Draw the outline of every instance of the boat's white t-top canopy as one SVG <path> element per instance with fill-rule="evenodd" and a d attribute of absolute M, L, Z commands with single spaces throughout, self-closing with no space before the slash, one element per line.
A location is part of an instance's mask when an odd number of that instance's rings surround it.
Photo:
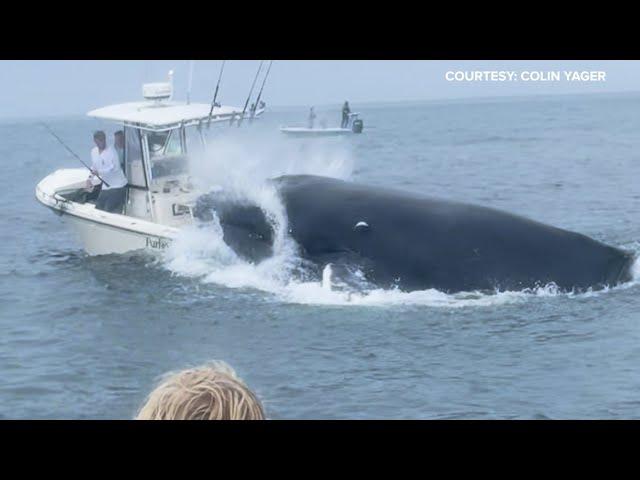
<path fill-rule="evenodd" d="M 211 108 L 210 104 L 167 101 L 162 102 L 148 101 L 126 103 L 108 106 L 90 111 L 87 115 L 91 117 L 113 121 L 145 130 L 163 131 L 177 128 L 181 126 L 188 126 L 197 125 L 202 123 L 228 121 L 233 118 L 238 119 L 242 116 L 242 108 L 227 106 L 216 106 L 210 114 Z M 260 115 L 265 110 L 261 109 L 255 112 L 254 116 Z M 248 111 L 243 115 L 248 116 L 252 113 Z"/>

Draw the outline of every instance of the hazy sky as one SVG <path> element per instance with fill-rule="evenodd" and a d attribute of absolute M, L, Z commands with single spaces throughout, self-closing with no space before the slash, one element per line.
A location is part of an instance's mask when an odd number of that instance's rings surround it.
<path fill-rule="evenodd" d="M 640 91 L 640 61 L 334 61 L 311 61 L 281 60 L 274 63 L 263 97 L 271 106 L 317 105 L 338 104 L 347 99 L 354 104 L 362 102 L 424 100 L 473 97 L 636 91 Z M 0 61 L 0 117 L 82 114 L 91 109 L 111 104 L 141 99 L 141 86 L 143 82 L 164 81 L 169 70 L 175 70 L 175 99 L 185 98 L 189 66 L 188 60 L 164 61 Z M 470 70 L 543 71 L 598 70 L 606 72 L 606 81 L 595 83 L 566 82 L 450 82 L 445 79 L 445 72 Z M 225 104 L 243 106 L 258 65 L 259 61 L 227 61 L 219 98 Z M 210 102 L 222 61 L 195 61 L 191 101 Z"/>

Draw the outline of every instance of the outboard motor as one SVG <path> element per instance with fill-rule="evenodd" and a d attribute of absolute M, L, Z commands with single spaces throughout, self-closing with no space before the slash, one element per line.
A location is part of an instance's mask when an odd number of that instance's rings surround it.
<path fill-rule="evenodd" d="M 357 119 L 353 121 L 352 128 L 352 132 L 356 134 L 362 133 L 363 129 L 363 122 L 361 119 Z"/>

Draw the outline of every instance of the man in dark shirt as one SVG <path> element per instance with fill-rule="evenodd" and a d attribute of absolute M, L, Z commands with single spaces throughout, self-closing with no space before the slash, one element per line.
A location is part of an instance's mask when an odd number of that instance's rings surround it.
<path fill-rule="evenodd" d="M 341 128 L 347 128 L 349 120 L 349 116 L 351 112 L 348 101 L 345 101 L 345 102 L 342 109 L 342 119 Z"/>
<path fill-rule="evenodd" d="M 313 129 L 316 116 L 314 109 L 314 107 L 311 107 L 309 114 L 308 124 L 308 128 L 311 129 Z"/>

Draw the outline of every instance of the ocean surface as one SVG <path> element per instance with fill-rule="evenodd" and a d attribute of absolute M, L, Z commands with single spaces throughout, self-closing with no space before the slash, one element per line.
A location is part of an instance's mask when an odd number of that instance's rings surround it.
<path fill-rule="evenodd" d="M 161 374 L 216 359 L 227 361 L 261 398 L 271 419 L 509 419 L 640 418 L 640 273 L 628 284 L 603 291 L 577 294 L 558 292 L 552 287 L 520 292 L 446 294 L 435 290 L 412 292 L 376 289 L 352 293 L 336 290 L 319 279 L 300 279 L 291 267 L 295 259 L 290 239 L 284 238 L 274 258 L 254 267 L 230 253 L 215 231 L 187 229 L 161 257 L 136 254 L 87 257 L 62 219 L 36 202 L 33 192 L 38 181 L 57 168 L 77 168 L 77 163 L 34 119 L 0 120 L 0 205 L 0 419 L 132 419 Z M 285 139 L 277 126 L 305 122 L 306 109 L 274 109 L 248 128 L 213 132 L 210 152 L 197 171 L 204 182 L 229 182 L 267 203 L 275 201 L 259 189 L 261 179 L 284 173 L 315 173 L 503 209 L 640 253 L 640 95 L 624 94 L 351 106 L 360 113 L 366 127 L 363 135 L 325 140 Z M 115 127 L 80 116 L 47 119 L 48 124 L 88 161 L 93 129 L 105 127 L 110 137 Z M 318 122 L 339 123 L 339 107 L 318 110 Z"/>

